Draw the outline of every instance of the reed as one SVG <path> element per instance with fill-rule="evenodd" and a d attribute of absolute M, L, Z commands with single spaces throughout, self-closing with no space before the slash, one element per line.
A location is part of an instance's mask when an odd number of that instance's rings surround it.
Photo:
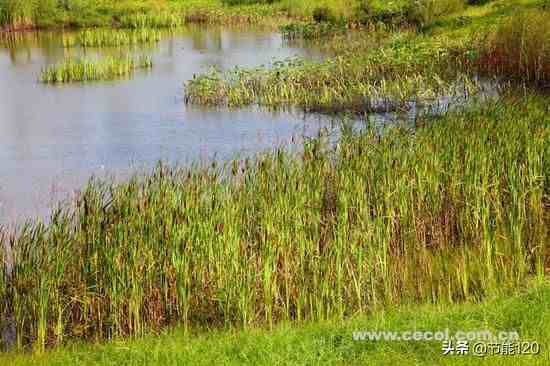
<path fill-rule="evenodd" d="M 34 23 L 33 18 L 33 9 L 34 5 L 30 2 L 19 0 L 5 0 L 0 3 L 0 28 L 5 28 L 12 30 L 27 29 L 33 27 Z"/>
<path fill-rule="evenodd" d="M 16 264 L 10 293 L 0 277 L 0 298 L 10 297 L 11 307 L 0 311 L 15 314 L 19 347 L 31 344 L 38 350 L 74 337 L 96 340 L 126 335 L 137 335 L 178 323 L 188 328 L 198 327 L 271 325 L 281 321 L 340 318 L 390 304 L 474 301 L 521 287 L 530 276 L 543 276 L 548 267 L 550 215 L 550 122 L 545 99 L 515 98 L 430 120 L 413 134 L 394 127 L 379 134 L 370 129 L 345 133 L 337 145 L 327 144 L 323 136 L 306 142 L 299 154 L 283 150 L 218 166 L 184 169 L 160 164 L 152 173 L 117 184 L 93 179 L 78 195 L 73 207 L 62 206 L 52 214 L 49 223 L 30 222 L 16 231 L 0 235 L 13 249 Z"/>
<path fill-rule="evenodd" d="M 122 16 L 120 20 L 120 26 L 124 28 L 131 28 L 135 29 L 146 28 L 175 28 L 183 25 L 185 20 L 182 14 L 167 12 L 163 12 L 159 13 L 141 13 Z"/>
<path fill-rule="evenodd" d="M 72 47 L 76 46 L 87 47 L 109 47 L 130 46 L 146 44 L 153 44 L 158 43 L 161 39 L 161 33 L 159 30 L 144 28 L 127 31 L 128 30 L 110 30 L 106 29 L 100 30 L 85 30 L 75 34 L 65 34 L 63 37 L 63 43 L 64 47 Z"/>
<path fill-rule="evenodd" d="M 311 23 L 291 23 L 282 25 L 279 29 L 285 39 L 290 40 L 299 38 L 304 39 L 314 39 L 327 37 L 345 33 L 347 32 L 347 24 L 343 23 L 338 23 L 325 22 L 317 23 L 313 22 Z"/>
<path fill-rule="evenodd" d="M 469 74 L 467 65 L 457 65 L 466 61 L 454 55 L 465 52 L 460 45 L 454 46 L 452 41 L 426 39 L 404 32 L 388 35 L 386 31 L 381 30 L 371 34 L 359 32 L 359 42 L 351 42 L 349 36 L 335 37 L 336 43 L 348 37 L 347 45 L 334 48 L 338 56 L 321 62 L 293 59 L 254 69 L 236 68 L 223 74 L 214 69 L 189 81 L 185 85 L 187 101 L 194 104 L 236 107 L 253 104 L 275 108 L 300 107 L 307 111 L 330 112 L 353 112 L 360 113 L 406 109 L 411 102 L 430 102 L 442 96 L 458 96 L 474 94 L 480 86 Z M 359 48 L 378 44 L 379 47 L 366 52 L 361 49 L 357 52 L 356 43 Z M 387 35 L 385 40 L 381 40 L 378 34 Z"/>
<path fill-rule="evenodd" d="M 550 87 L 550 10 L 537 9 L 539 10 L 521 11 L 516 13 L 501 24 L 496 31 L 479 40 L 479 58 L 477 64 L 480 72 L 546 88 Z"/>
<path fill-rule="evenodd" d="M 143 68 L 148 69 L 152 68 L 152 58 L 143 56 L 138 59 L 127 56 L 125 57 L 108 57 L 102 60 L 95 61 L 84 59 L 68 59 L 59 64 L 50 66 L 42 70 L 39 79 L 42 83 L 63 83 L 93 81 L 118 79 L 131 76 L 139 68 Z"/>

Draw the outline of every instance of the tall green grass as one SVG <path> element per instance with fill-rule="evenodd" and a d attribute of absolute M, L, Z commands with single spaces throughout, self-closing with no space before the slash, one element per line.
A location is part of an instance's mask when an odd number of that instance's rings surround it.
<path fill-rule="evenodd" d="M 544 87 L 550 87 L 550 9 L 546 10 L 536 10 L 518 12 L 510 17 L 494 32 L 480 41 L 480 54 L 478 65 L 481 72 Z"/>
<path fill-rule="evenodd" d="M 42 354 L 28 354 L 14 353 L 0 356 L 0 364 L 12 366 L 65 366 L 69 365 L 90 366 L 134 365 L 160 366 L 205 365 L 222 364 L 226 366 L 319 365 L 385 365 L 414 366 L 425 365 L 452 366 L 479 365 L 481 357 L 470 354 L 465 356 L 451 357 L 441 352 L 442 341 L 402 342 L 389 341 L 365 342 L 353 340 L 353 333 L 361 330 L 420 331 L 448 330 L 453 331 L 478 331 L 484 328 L 495 333 L 502 331 L 518 331 L 522 341 L 539 343 L 542 349 L 539 355 L 493 356 L 484 358 L 480 365 L 486 366 L 547 366 L 550 361 L 550 355 L 545 351 L 550 345 L 550 285 L 544 283 L 533 288 L 498 297 L 479 304 L 437 305 L 406 307 L 357 316 L 350 319 L 296 324 L 283 324 L 272 329 L 253 329 L 240 331 L 188 332 L 178 329 L 168 331 L 134 340 L 119 340 L 105 344 L 73 344 Z"/>
<path fill-rule="evenodd" d="M 346 24 L 335 24 L 328 22 L 322 22 L 318 23 L 311 22 L 307 23 L 291 23 L 280 26 L 280 31 L 286 40 L 301 39 L 314 39 L 337 35 L 346 33 L 348 29 Z"/>
<path fill-rule="evenodd" d="M 426 39 L 404 32 L 391 33 L 373 28 L 373 32 L 361 31 L 355 42 L 349 37 L 336 37 L 327 44 L 346 42 L 346 46 L 329 49 L 337 53 L 336 57 L 321 62 L 298 59 L 275 63 L 270 67 L 251 69 L 236 68 L 223 74 L 216 70 L 212 70 L 187 82 L 185 88 L 188 102 L 203 105 L 223 105 L 233 107 L 255 104 L 276 108 L 298 106 L 308 111 L 329 112 L 355 112 L 392 111 L 404 109 L 413 101 L 430 102 L 441 96 L 452 96 L 475 93 L 480 85 L 470 77 L 466 61 L 453 55 L 462 53 L 461 45 L 454 49 L 451 41 Z"/>
<path fill-rule="evenodd" d="M 31 344 L 39 350 L 72 337 L 95 339 L 138 334 L 176 324 L 191 327 L 272 325 L 280 321 L 340 318 L 389 304 L 473 301 L 520 287 L 533 275 L 542 277 L 548 266 L 550 216 L 550 122 L 545 99 L 515 98 L 443 117 L 411 133 L 392 127 L 379 134 L 371 130 L 344 133 L 337 145 L 325 143 L 323 137 L 308 141 L 298 155 L 281 150 L 220 166 L 182 169 L 160 165 L 151 173 L 119 184 L 92 180 L 75 200 L 73 210 L 66 206 L 52 213 L 49 223 L 30 222 L 15 233 L 5 231 L 0 235 L 13 249 L 16 260 L 13 283 L 7 286 L 0 275 L 0 298 L 8 299 L 9 309 L 2 301 L 0 311 L 15 314 L 19 346 Z"/>
<path fill-rule="evenodd" d="M 0 5 L 0 27 L 15 30 L 30 28 L 40 28 L 73 26 L 111 26 L 116 25 L 119 19 L 125 15 L 143 13 L 163 13 L 169 10 L 169 3 L 163 0 L 103 0 L 99 1 L 95 0 L 1 0 Z"/>
<path fill-rule="evenodd" d="M 182 14 L 166 12 L 154 13 L 149 14 L 141 13 L 121 16 L 120 25 L 124 28 L 132 28 L 136 29 L 143 28 L 173 28 L 181 26 L 184 24 L 184 18 Z"/>
<path fill-rule="evenodd" d="M 33 6 L 32 2 L 27 2 L 16 0 L 4 0 L 0 5 L 0 25 L 10 28 L 18 29 L 22 29 L 30 27 L 33 25 Z"/>
<path fill-rule="evenodd" d="M 63 43 L 64 47 L 72 47 L 76 46 L 89 47 L 115 47 L 128 45 L 154 44 L 159 42 L 161 38 L 161 32 L 158 30 L 145 28 L 141 28 L 129 31 L 123 30 L 85 30 L 75 34 L 67 34 L 63 36 Z"/>
<path fill-rule="evenodd" d="M 133 75 L 136 69 L 141 68 L 149 69 L 152 68 L 152 58 L 143 56 L 137 59 L 128 56 L 124 57 L 108 57 L 102 60 L 97 61 L 84 59 L 68 59 L 56 65 L 49 66 L 43 69 L 38 79 L 43 83 L 63 83 L 104 80 L 112 80 Z"/>

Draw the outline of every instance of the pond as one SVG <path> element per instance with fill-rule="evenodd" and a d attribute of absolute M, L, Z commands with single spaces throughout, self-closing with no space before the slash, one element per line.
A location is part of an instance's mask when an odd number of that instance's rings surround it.
<path fill-rule="evenodd" d="M 183 83 L 213 66 L 224 70 L 237 66 L 257 66 L 293 56 L 321 58 L 320 52 L 286 44 L 279 34 L 268 31 L 219 28 L 189 27 L 166 36 L 156 45 L 136 51 L 153 57 L 153 70 L 137 72 L 132 79 L 107 82 L 78 83 L 55 86 L 37 83 L 42 68 L 84 50 L 63 47 L 62 33 L 33 33 L 24 35 L 15 47 L 0 47 L 0 224 L 45 215 L 53 204 L 79 187 L 90 177 L 114 173 L 123 174 L 138 168 L 149 168 L 160 160 L 183 164 L 211 159 L 226 159 L 265 150 L 317 132 L 329 119 L 288 112 L 273 112 L 256 108 L 234 110 L 199 108 L 185 105 Z M 119 52 L 120 49 L 87 49 L 90 57 Z"/>

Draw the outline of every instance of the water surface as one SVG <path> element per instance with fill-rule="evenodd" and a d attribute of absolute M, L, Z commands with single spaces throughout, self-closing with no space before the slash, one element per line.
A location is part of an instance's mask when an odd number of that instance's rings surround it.
<path fill-rule="evenodd" d="M 275 113 L 256 108 L 235 110 L 202 108 L 185 105 L 183 83 L 212 66 L 225 70 L 238 65 L 245 67 L 257 66 L 293 56 L 320 58 L 319 52 L 285 44 L 280 35 L 267 31 L 191 27 L 165 37 L 159 44 L 132 52 L 151 54 L 155 65 L 151 71 L 140 71 L 130 80 L 73 84 L 54 86 L 37 83 L 37 79 L 42 67 L 61 61 L 66 57 L 83 53 L 80 48 L 64 49 L 60 33 L 27 34 L 28 42 L 18 42 L 16 47 L 0 48 L 0 223 L 44 215 L 53 204 L 80 186 L 92 175 L 101 175 L 107 172 L 127 172 L 136 167 L 150 167 L 160 160 L 183 164 L 212 158 L 224 159 L 265 150 L 288 142 L 291 138 L 313 134 L 328 121 L 312 116 L 285 112 Z M 86 56 L 97 57 L 120 52 L 128 52 L 128 49 L 89 49 Z"/>

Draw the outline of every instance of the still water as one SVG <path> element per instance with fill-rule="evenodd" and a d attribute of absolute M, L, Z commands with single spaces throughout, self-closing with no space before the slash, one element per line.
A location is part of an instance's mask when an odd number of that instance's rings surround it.
<path fill-rule="evenodd" d="M 16 47 L 0 47 L 0 224 L 46 215 L 50 207 L 79 187 L 92 175 L 119 174 L 153 166 L 160 160 L 183 164 L 210 159 L 226 159 L 269 149 L 301 137 L 314 134 L 330 121 L 318 117 L 286 112 L 275 113 L 256 108 L 233 110 L 185 106 L 183 83 L 199 73 L 215 67 L 225 70 L 237 65 L 253 67 L 294 56 L 321 58 L 320 52 L 286 45 L 279 34 L 266 31 L 191 27 L 166 36 L 158 45 L 132 52 L 152 55 L 154 64 L 152 71 L 138 71 L 131 80 L 72 84 L 54 86 L 37 83 L 41 68 L 83 51 L 79 49 L 63 49 L 60 33 L 26 34 L 27 41 L 18 42 Z M 125 52 L 119 49 L 86 50 L 91 58 L 108 53 Z"/>

